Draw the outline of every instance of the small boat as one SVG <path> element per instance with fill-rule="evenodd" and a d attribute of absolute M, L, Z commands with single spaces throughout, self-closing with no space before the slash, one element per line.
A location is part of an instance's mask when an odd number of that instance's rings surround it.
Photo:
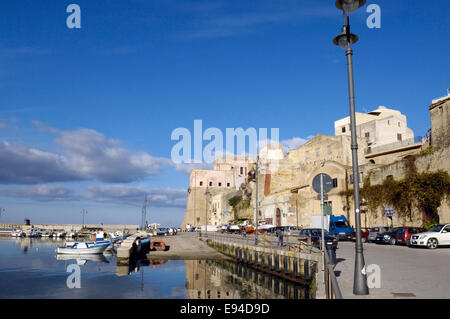
<path fill-rule="evenodd" d="M 70 254 L 74 255 L 91 254 L 102 254 L 108 247 L 111 243 L 112 242 L 108 241 L 104 243 L 88 242 L 77 242 L 72 246 L 58 247 L 57 249 L 57 253 L 60 254 Z"/>
<path fill-rule="evenodd" d="M 41 237 L 41 233 L 38 231 L 33 231 L 26 237 L 35 238 Z"/>
<path fill-rule="evenodd" d="M 17 231 L 13 231 L 11 234 L 12 237 L 25 237 L 25 233 L 24 232 L 20 230 L 15 230 Z"/>

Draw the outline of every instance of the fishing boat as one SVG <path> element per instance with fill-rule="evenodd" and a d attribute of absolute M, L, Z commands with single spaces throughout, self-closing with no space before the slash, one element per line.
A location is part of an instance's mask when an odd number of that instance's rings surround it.
<path fill-rule="evenodd" d="M 81 254 L 79 255 L 86 254 L 102 254 L 108 247 L 111 243 L 112 242 L 108 241 L 104 243 L 90 242 L 77 242 L 72 246 L 58 247 L 57 249 L 57 253 L 60 254 L 70 254 L 74 255 Z"/>
<path fill-rule="evenodd" d="M 13 237 L 25 237 L 25 233 L 23 231 L 19 230 L 16 230 L 12 232 L 11 235 Z"/>

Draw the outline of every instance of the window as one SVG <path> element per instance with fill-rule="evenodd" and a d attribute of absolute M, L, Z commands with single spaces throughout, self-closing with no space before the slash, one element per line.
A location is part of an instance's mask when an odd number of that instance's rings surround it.
<path fill-rule="evenodd" d="M 333 188 L 337 188 L 338 186 L 338 180 L 339 179 L 335 178 L 332 180 L 333 186 Z"/>
<path fill-rule="evenodd" d="M 342 126 L 342 133 L 345 133 L 346 131 L 345 125 L 343 128 Z"/>
<path fill-rule="evenodd" d="M 327 149 L 327 151 L 329 155 L 333 153 L 332 152 L 331 146 L 328 146 Z"/>
<path fill-rule="evenodd" d="M 364 173 L 362 172 L 360 172 L 360 178 L 359 182 L 362 183 L 364 183 Z"/>
<path fill-rule="evenodd" d="M 370 136 L 370 132 L 366 132 L 365 135 L 366 138 L 369 138 Z"/>
<path fill-rule="evenodd" d="M 240 174 L 243 174 L 243 167 L 240 167 Z"/>
<path fill-rule="evenodd" d="M 387 124 L 390 125 L 390 120 L 389 121 L 388 119 Z"/>
<path fill-rule="evenodd" d="M 305 154 L 307 160 L 308 159 L 310 158 L 310 154 L 308 150 Z"/>
<path fill-rule="evenodd" d="M 213 186 L 213 182 L 209 182 L 209 186 Z"/>
<path fill-rule="evenodd" d="M 230 187 L 230 183 L 227 183 L 227 187 Z"/>
<path fill-rule="evenodd" d="M 398 141 L 402 141 L 402 134 L 397 134 L 397 139 Z"/>
<path fill-rule="evenodd" d="M 219 181 L 218 186 L 221 187 L 222 185 L 221 181 L 220 183 Z"/>
<path fill-rule="evenodd" d="M 443 114 L 443 108 L 441 105 L 438 109 L 439 115 Z"/>
<path fill-rule="evenodd" d="M 316 157 L 319 157 L 320 155 L 320 149 L 316 149 Z"/>
<path fill-rule="evenodd" d="M 200 181 L 200 186 L 203 186 L 203 181 Z"/>
<path fill-rule="evenodd" d="M 398 127 L 401 127 L 401 123 L 399 121 L 398 123 Z"/>

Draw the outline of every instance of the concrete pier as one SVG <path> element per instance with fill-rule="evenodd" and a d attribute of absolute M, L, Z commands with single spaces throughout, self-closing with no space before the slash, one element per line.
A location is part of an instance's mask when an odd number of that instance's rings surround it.
<path fill-rule="evenodd" d="M 275 246 L 260 246 L 250 245 L 244 241 L 226 236 L 211 234 L 208 239 L 208 244 L 220 252 L 249 267 L 304 285 L 317 287 L 314 292 L 315 298 L 323 298 L 323 284 L 321 268 L 321 254 L 317 252 L 306 253 L 298 251 L 291 251 Z"/>
<path fill-rule="evenodd" d="M 229 258 L 215 249 L 210 247 L 206 243 L 206 239 L 200 240 L 199 241 L 198 234 L 194 233 L 180 233 L 174 236 L 168 236 L 154 237 L 163 240 L 168 248 L 166 251 L 151 251 L 147 253 L 147 259 L 172 259 L 195 260 L 224 259 Z"/>

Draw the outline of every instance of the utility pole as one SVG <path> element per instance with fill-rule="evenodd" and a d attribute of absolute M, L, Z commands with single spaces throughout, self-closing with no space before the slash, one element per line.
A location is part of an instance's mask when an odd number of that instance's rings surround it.
<path fill-rule="evenodd" d="M 85 226 L 84 224 L 85 222 L 85 215 L 88 213 L 87 210 L 83 209 L 82 210 L 80 213 L 82 214 L 82 220 L 83 220 L 82 224 L 82 228 L 86 227 Z"/>
<path fill-rule="evenodd" d="M 141 230 L 144 230 L 146 225 L 146 215 L 147 199 L 147 195 L 145 195 L 145 199 L 144 200 L 142 209 L 141 224 Z"/>

